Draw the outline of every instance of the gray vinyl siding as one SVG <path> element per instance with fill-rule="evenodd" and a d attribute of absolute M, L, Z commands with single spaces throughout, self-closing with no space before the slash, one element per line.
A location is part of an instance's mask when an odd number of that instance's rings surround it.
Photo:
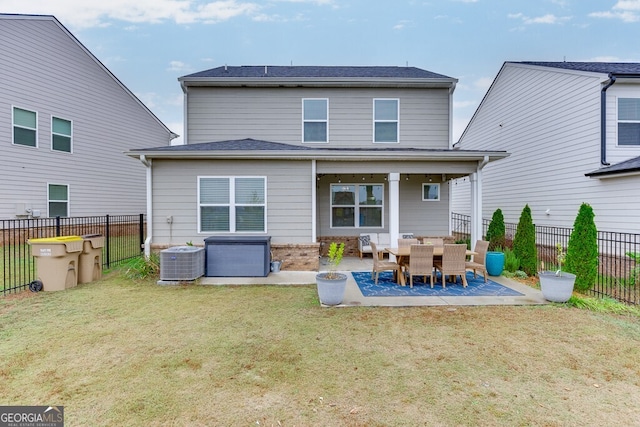
<path fill-rule="evenodd" d="M 596 224 L 600 230 L 640 232 L 640 188 L 637 177 L 602 179 L 587 178 L 584 174 L 600 168 L 600 102 L 601 84 L 607 77 L 593 74 L 546 69 L 506 63 L 457 145 L 463 149 L 506 150 L 512 155 L 499 162 L 487 164 L 483 172 L 483 217 L 489 219 L 496 208 L 502 209 L 507 222 L 517 223 L 526 203 L 531 207 L 534 224 L 571 227 L 581 203 L 586 202 L 594 207 Z M 469 178 L 453 182 L 452 211 L 469 214 Z M 617 94 L 614 85 L 607 94 L 608 111 L 608 154 L 611 160 L 623 161 L 623 156 L 617 156 L 612 141 L 615 125 L 611 122 Z"/>
<path fill-rule="evenodd" d="M 0 17 L 0 56 L 2 60 L 0 94 L 0 155 L 3 160 L 0 183 L 0 218 L 15 218 L 17 204 L 25 203 L 29 207 L 40 210 L 43 216 L 47 216 L 47 183 L 67 184 L 69 188 L 69 216 L 80 216 L 114 214 L 137 214 L 146 212 L 146 188 L 145 169 L 140 162 L 125 156 L 123 152 L 132 148 L 156 147 L 169 144 L 169 131 L 61 27 L 51 19 L 5 19 Z M 37 148 L 12 145 L 12 106 L 38 112 Z M 73 121 L 72 153 L 51 151 L 51 116 Z"/>
<path fill-rule="evenodd" d="M 153 228 L 154 244 L 184 245 L 188 240 L 198 245 L 214 233 L 198 233 L 197 215 L 198 211 L 198 197 L 197 192 L 198 176 L 248 176 L 267 177 L 267 233 L 273 243 L 312 243 L 312 192 L 311 161 L 253 161 L 249 160 L 229 161 L 201 160 L 161 160 L 155 159 L 153 165 Z M 169 216 L 173 218 L 172 224 L 166 223 Z"/>
<path fill-rule="evenodd" d="M 407 89 L 319 88 L 216 88 L 188 87 L 187 136 L 189 144 L 225 140 L 252 138 L 292 144 L 302 144 L 302 98 L 327 98 L 329 103 L 328 131 L 329 143 L 304 143 L 308 145 L 361 147 L 383 146 L 387 145 L 422 148 L 449 148 L 449 94 L 447 89 Z M 373 144 L 373 100 L 377 98 L 388 98 L 399 99 L 400 107 L 399 125 L 400 131 L 400 144 Z"/>

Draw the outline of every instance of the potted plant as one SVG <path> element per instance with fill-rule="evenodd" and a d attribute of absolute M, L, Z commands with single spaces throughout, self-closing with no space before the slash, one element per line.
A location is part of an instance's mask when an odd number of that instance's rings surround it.
<path fill-rule="evenodd" d="M 549 301 L 562 303 L 568 301 L 573 292 L 576 276 L 573 274 L 562 271 L 562 265 L 566 257 L 566 253 L 563 248 L 561 243 L 556 243 L 557 253 L 557 259 L 559 266 L 558 271 L 540 271 L 538 274 L 540 281 L 540 285 L 543 297 Z"/>
<path fill-rule="evenodd" d="M 342 260 L 344 252 L 344 243 L 337 244 L 336 242 L 332 242 L 329 247 L 328 254 L 329 271 L 320 273 L 316 275 L 317 288 L 319 297 L 321 303 L 327 305 L 336 305 L 341 303 L 344 297 L 346 287 L 347 275 L 335 272 Z"/>
<path fill-rule="evenodd" d="M 505 229 L 504 217 L 501 209 L 497 209 L 492 215 L 492 219 L 487 230 L 486 238 L 489 242 L 488 251 L 485 258 L 485 266 L 489 275 L 494 276 L 500 276 L 504 268 L 505 260 L 505 255 L 502 248 L 504 247 L 506 242 L 505 237 L 506 232 Z"/>

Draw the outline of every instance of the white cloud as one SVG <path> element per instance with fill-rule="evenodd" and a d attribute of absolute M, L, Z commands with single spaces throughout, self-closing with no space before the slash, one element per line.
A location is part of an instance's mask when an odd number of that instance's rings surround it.
<path fill-rule="evenodd" d="M 606 11 L 594 12 L 589 14 L 590 17 L 612 19 L 619 19 L 624 22 L 628 23 L 639 22 L 640 20 L 640 0 L 619 0 L 610 11 Z"/>
<path fill-rule="evenodd" d="M 477 101 L 454 101 L 453 106 L 454 109 L 462 109 L 470 107 L 474 107 L 478 105 Z"/>
<path fill-rule="evenodd" d="M 175 72 L 185 73 L 190 71 L 192 69 L 188 65 L 180 61 L 177 61 L 173 60 L 175 61 L 170 61 L 169 67 L 167 69 L 168 71 Z"/>
<path fill-rule="evenodd" d="M 538 24 L 561 24 L 572 19 L 570 16 L 561 17 L 551 14 L 547 14 L 542 16 L 536 17 L 529 17 L 521 13 L 516 13 L 514 14 L 508 14 L 507 17 L 511 19 L 517 19 L 522 21 L 525 25 Z"/>
<path fill-rule="evenodd" d="M 494 79 L 491 77 L 483 77 L 478 79 L 473 82 L 474 87 L 479 90 L 486 91 L 491 85 L 492 84 Z"/>
<path fill-rule="evenodd" d="M 224 21 L 238 16 L 255 14 L 262 8 L 259 4 L 240 0 L 223 0 L 213 1 L 191 0 L 138 0 L 134 2 L 127 0 L 94 1 L 80 0 L 31 0 L 27 2 L 23 0 L 1 0 L 2 13 L 42 14 L 50 14 L 55 16 L 64 24 L 74 28 L 84 28 L 109 25 L 108 21 L 114 19 L 132 23 L 158 23 L 166 21 L 172 21 L 179 24 L 200 22 L 207 23 L 214 23 Z"/>

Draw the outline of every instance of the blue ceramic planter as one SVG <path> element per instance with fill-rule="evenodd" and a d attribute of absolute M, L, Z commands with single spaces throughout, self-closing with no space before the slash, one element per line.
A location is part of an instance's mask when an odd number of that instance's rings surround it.
<path fill-rule="evenodd" d="M 489 251 L 486 255 L 485 263 L 488 274 L 492 276 L 500 276 L 504 268 L 505 257 L 504 253 L 500 252 L 493 251 Z"/>

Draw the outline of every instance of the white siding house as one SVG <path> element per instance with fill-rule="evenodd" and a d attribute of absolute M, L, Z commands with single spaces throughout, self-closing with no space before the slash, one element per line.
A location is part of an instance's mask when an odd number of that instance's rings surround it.
<path fill-rule="evenodd" d="M 147 250 L 191 242 L 200 246 L 209 235 L 262 235 L 271 237 L 272 246 L 282 253 L 306 253 L 309 263 L 286 263 L 283 268 L 317 269 L 319 243 L 334 240 L 347 241 L 348 254 L 356 253 L 360 233 L 390 233 L 392 243 L 402 233 L 410 232 L 417 236 L 441 236 L 450 234 L 449 183 L 453 178 L 474 175 L 487 163 L 508 156 L 504 151 L 453 150 L 451 138 L 451 101 L 456 82 L 453 78 L 411 67 L 228 67 L 224 66 L 179 78 L 185 95 L 185 145 L 131 150 L 127 154 L 140 160 L 147 166 L 149 191 L 152 196 L 148 215 L 151 227 Z"/>
<path fill-rule="evenodd" d="M 455 147 L 462 149 L 506 150 L 511 153 L 510 158 L 485 166 L 482 176 L 482 195 L 483 217 L 489 219 L 498 207 L 504 212 L 506 222 L 517 223 L 525 203 L 531 207 L 534 224 L 564 227 L 572 227 L 581 203 L 589 203 L 594 209 L 598 230 L 640 233 L 640 64 L 629 63 L 505 62 Z M 453 182 L 452 211 L 464 214 L 472 212 L 468 203 L 469 179 L 461 178 Z"/>
<path fill-rule="evenodd" d="M 0 215 L 1 219 L 58 216 L 77 216 L 144 213 L 146 209 L 145 168 L 138 162 L 122 154 L 129 147 L 155 147 L 169 144 L 174 134 L 143 104 L 53 16 L 13 15 L 0 14 L 0 120 L 0 156 L 2 163 L 0 174 Z"/>

